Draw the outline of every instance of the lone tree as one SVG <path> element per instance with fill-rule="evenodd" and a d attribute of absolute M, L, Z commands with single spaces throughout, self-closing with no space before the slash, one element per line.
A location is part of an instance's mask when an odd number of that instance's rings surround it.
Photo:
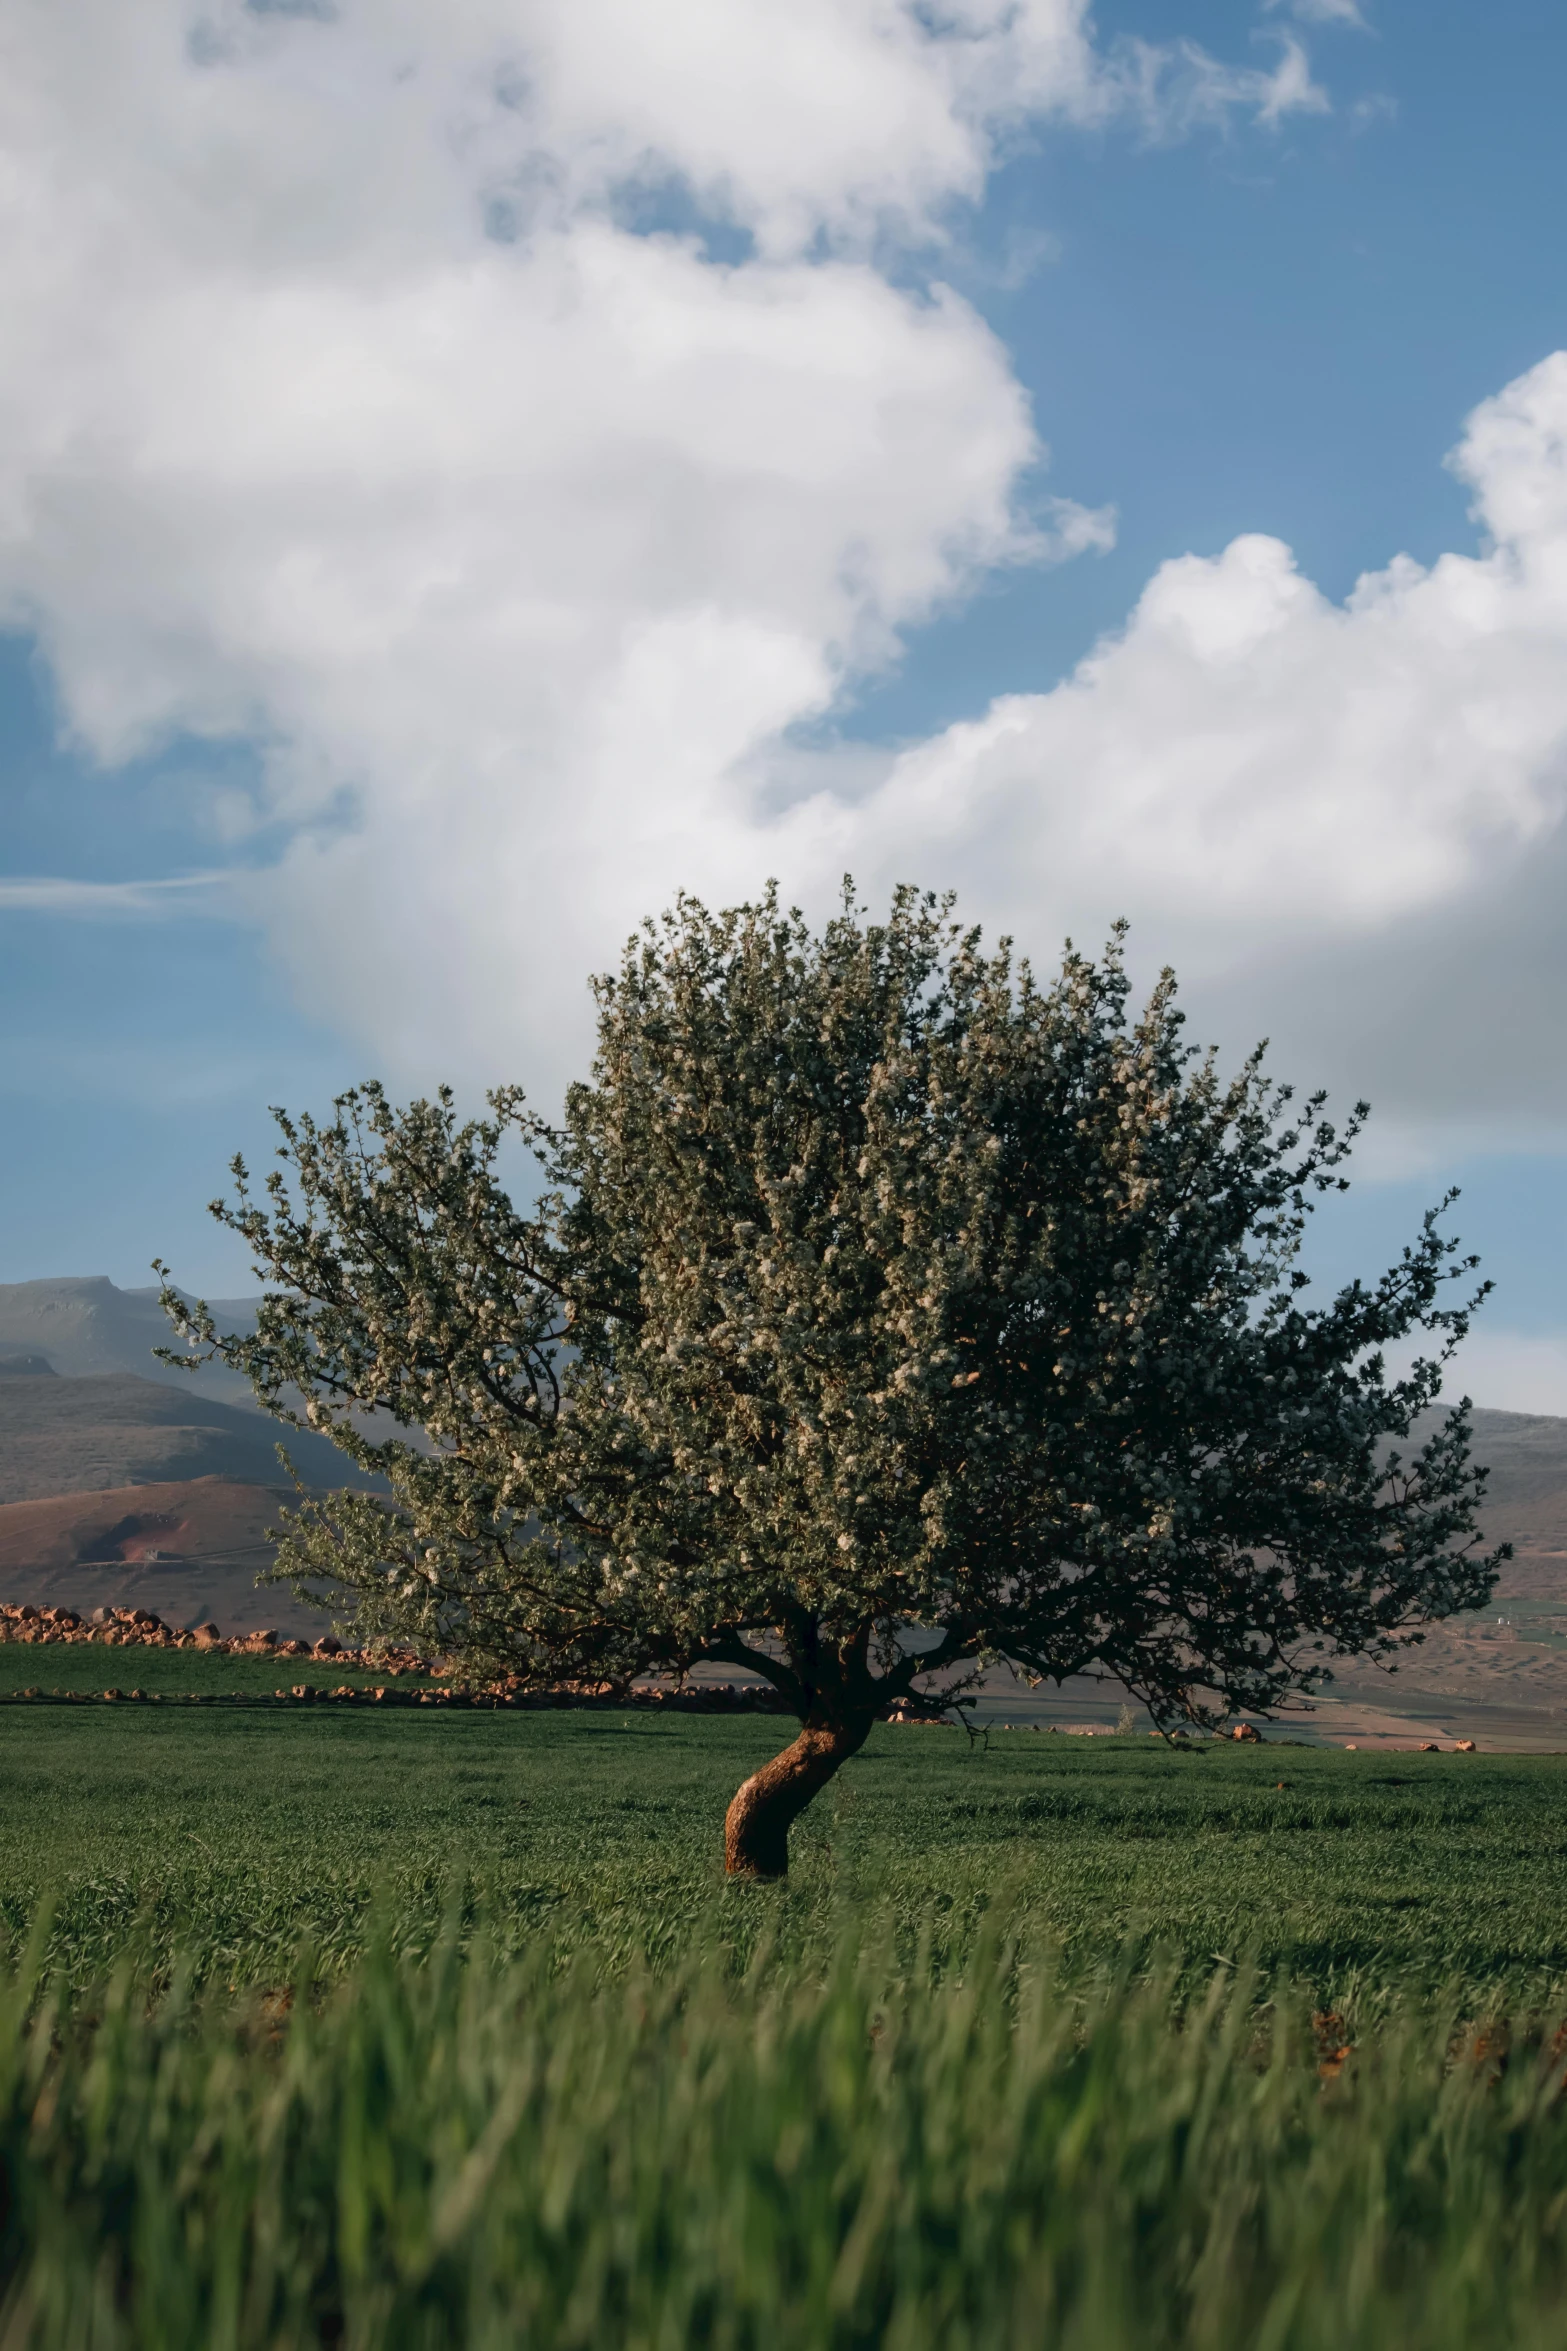
<path fill-rule="evenodd" d="M 224 1335 L 166 1285 L 164 1303 L 188 1344 L 241 1370 L 279 1419 L 322 1431 L 392 1494 L 335 1493 L 290 1513 L 278 1560 L 302 1592 L 350 1602 L 357 1635 L 396 1637 L 537 1683 L 720 1663 L 762 1675 L 800 1719 L 799 1736 L 738 1789 L 726 1816 L 730 1872 L 781 1875 L 790 1824 L 892 1705 L 918 1688 L 946 1703 L 998 1654 L 1049 1680 L 1093 1668 L 1120 1680 L 1165 1727 L 1270 1709 L 1321 1679 L 1333 1654 L 1386 1656 L 1431 1620 L 1483 1604 L 1500 1554 L 1480 1555 L 1466 1404 L 1410 1457 L 1393 1448 L 1432 1400 L 1473 1305 L 1441 1302 L 1471 1268 L 1431 1215 L 1390 1272 L 1309 1307 L 1296 1261 L 1313 1194 L 1335 1189 L 1365 1106 L 1342 1132 L 1263 1075 L 1260 1048 L 1230 1082 L 1184 1040 L 1169 973 L 1132 1021 L 1118 935 L 1099 964 L 1071 951 L 1051 986 L 953 920 L 951 902 L 900 890 L 885 923 L 862 922 L 849 894 L 819 938 L 775 897 L 717 915 L 684 897 L 597 985 L 598 1057 L 551 1127 L 504 1089 L 485 1120 L 459 1125 L 449 1092 L 400 1110 L 373 1084 L 341 1096 L 329 1125 L 276 1112 L 284 1143 L 259 1206 L 236 1159 L 237 1200 L 213 1212 L 249 1243 L 268 1291 L 252 1335 Z M 497 1173 L 499 1154 L 519 1136 L 543 1169 L 538 1205 L 520 1207 Z M 1420 1330 L 1435 1352 L 1390 1380 L 1380 1350 Z"/>

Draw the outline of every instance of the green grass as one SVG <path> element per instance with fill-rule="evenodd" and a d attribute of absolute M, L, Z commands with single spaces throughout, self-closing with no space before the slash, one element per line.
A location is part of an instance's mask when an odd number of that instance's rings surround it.
<path fill-rule="evenodd" d="M 352 1957 L 377 1886 L 390 1885 L 407 1945 L 429 1943 L 455 1880 L 509 1949 L 545 1933 L 554 1948 L 624 1955 L 673 1950 L 721 1896 L 721 1816 L 731 1791 L 787 1734 L 779 1722 L 605 1713 L 511 1715 L 322 1709 L 0 1706 L 0 1915 L 22 1932 L 46 1890 L 57 1897 L 56 1958 L 81 1980 L 109 1963 L 132 1927 L 170 1955 L 199 1941 L 202 1969 L 239 1982 L 275 1979 L 306 1932 L 330 1965 Z M 972 1746 L 961 1732 L 881 1728 L 795 1830 L 795 1872 L 771 1908 L 807 1940 L 834 1934 L 839 1914 L 885 1907 L 956 1954 L 997 1899 L 1074 1963 L 1094 1964 L 1130 1936 L 1158 1941 L 1196 1969 L 1253 1952 L 1266 1968 L 1286 1967 L 1331 1998 L 1376 1975 L 1486 1985 L 1567 1985 L 1567 1759 L 1364 1754 L 1278 1746 L 1171 1753 L 1152 1740 L 1088 1741 L 1012 1732 Z"/>
<path fill-rule="evenodd" d="M 736 1718 L 20 1705 L 0 1706 L 0 1909 L 13 1941 L 0 1983 L 0 2351 L 544 2346 L 546 2351 L 958 2351 L 1048 2345 L 1067 2351 L 1543 2351 L 1567 2326 L 1567 2114 L 1557 2020 L 1567 2013 L 1567 1759 L 1355 1754 L 1274 1744 L 1173 1754 L 1152 1742 L 882 1729 L 800 1824 L 786 1887 L 725 1886 L 719 1864 L 723 1804 L 786 1726 Z M 1324 2080 L 1319 2042 L 1355 2052 Z"/>
<path fill-rule="evenodd" d="M 319 1688 L 388 1686 L 400 1690 L 432 1686 L 428 1676 L 407 1674 L 392 1678 L 384 1672 L 345 1666 L 332 1659 L 235 1656 L 141 1646 L 107 1646 L 94 1644 L 0 1644 L 0 1701 L 32 1689 L 46 1694 L 98 1696 L 111 1687 L 127 1692 L 134 1688 L 159 1696 L 218 1695 L 271 1699 L 277 1689 L 303 1683 Z"/>
<path fill-rule="evenodd" d="M 1335 2079 L 1323 2079 L 1308 2006 L 1287 1991 L 1266 2007 L 1228 1973 L 1182 2006 L 1160 1980 L 1063 1981 L 1042 1955 L 992 1934 L 974 1945 L 961 1978 L 906 1961 L 873 1929 L 808 1969 L 763 1948 L 740 1977 L 721 1946 L 606 1986 L 592 1965 L 561 1972 L 541 1948 L 504 1966 L 446 1936 L 418 1967 L 376 1949 L 321 2000 L 304 1970 L 292 2001 L 196 2003 L 179 1983 L 153 2011 L 129 1969 L 84 2012 L 52 2005 L 22 1970 L 0 2014 L 0 2148 L 11 2190 L 5 2222 L 3 2340 L 20 2351 L 344 2346 L 346 2350 L 685 2351 L 995 2351 L 1049 2344 L 1071 2351 L 1545 2351 L 1567 2323 L 1567 2122 L 1553 2021 L 1484 2030 L 1459 2008 L 1400 2000 L 1381 2011 Z"/>

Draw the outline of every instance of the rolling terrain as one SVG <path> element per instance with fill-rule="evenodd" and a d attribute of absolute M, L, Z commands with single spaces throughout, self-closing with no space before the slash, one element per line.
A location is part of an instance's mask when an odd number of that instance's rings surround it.
<path fill-rule="evenodd" d="M 325 1631 L 326 1619 L 297 1605 L 285 1587 L 256 1588 L 256 1577 L 272 1560 L 266 1530 L 297 1497 L 291 1486 L 239 1482 L 220 1476 L 199 1476 L 173 1482 L 136 1484 L 0 1505 L 0 1602 L 67 1607 L 86 1613 L 100 1606 L 142 1608 L 179 1627 L 215 1621 L 229 1634 L 269 1626 L 289 1634 Z"/>
<path fill-rule="evenodd" d="M 158 1363 L 152 1351 L 170 1336 L 153 1290 L 125 1291 L 101 1277 L 0 1285 L 0 1601 L 143 1605 L 176 1623 L 209 1617 L 238 1632 L 266 1623 L 297 1631 L 320 1627 L 274 1589 L 256 1591 L 254 1578 L 269 1556 L 264 1530 L 291 1493 L 275 1448 L 281 1438 L 303 1480 L 316 1490 L 359 1481 L 342 1455 L 317 1435 L 286 1430 L 257 1410 L 243 1381 L 225 1371 L 186 1375 Z M 1567 1418 L 1478 1409 L 1474 1414 L 1476 1456 L 1492 1468 L 1484 1521 L 1487 1539 L 1516 1546 L 1490 1609 L 1434 1629 L 1401 1658 L 1397 1673 L 1345 1666 L 1302 1729 L 1310 1735 L 1370 1744 L 1464 1734 L 1511 1746 L 1567 1748 Z M 1111 1727 L 1125 1699 L 1117 1687 L 1078 1677 L 1058 1691 L 1029 1692 L 1004 1669 L 986 1678 L 981 1717 Z M 244 1327 L 255 1300 L 213 1302 L 223 1327 Z"/>
<path fill-rule="evenodd" d="M 1492 1605 L 1433 1628 L 1400 1655 L 1395 1672 L 1361 1662 L 1341 1664 L 1309 1714 L 1282 1719 L 1273 1735 L 1378 1747 L 1471 1736 L 1491 1746 L 1567 1752 L 1567 1418 L 1480 1409 L 1473 1413 L 1475 1458 L 1491 1468 L 1482 1523 L 1487 1543 L 1512 1542 L 1516 1556 L 1503 1566 Z M 1079 1676 L 1057 1688 L 1031 1692 L 1004 1666 L 986 1676 L 980 1718 L 1106 1731 L 1114 1727 L 1127 1696 L 1117 1684 Z"/>
<path fill-rule="evenodd" d="M 173 1344 L 174 1334 L 158 1305 L 158 1289 L 121 1290 L 104 1276 L 58 1278 L 0 1285 L 0 1357 L 35 1356 L 58 1376 L 69 1378 L 127 1373 L 175 1387 L 185 1394 L 221 1399 L 252 1410 L 251 1392 L 243 1378 L 221 1366 L 208 1366 L 191 1375 L 158 1362 L 153 1350 Z M 211 1301 L 220 1329 L 249 1329 L 257 1302 L 253 1298 Z"/>
<path fill-rule="evenodd" d="M 314 1433 L 288 1430 L 256 1409 L 247 1384 L 225 1370 L 186 1374 L 159 1363 L 152 1350 L 171 1338 L 154 1291 L 128 1292 L 96 1278 L 0 1285 L 0 1601 L 76 1607 L 141 1606 L 177 1624 L 214 1619 L 233 1632 L 270 1624 L 282 1630 L 319 1632 L 322 1622 L 275 1589 L 256 1590 L 255 1577 L 271 1558 L 264 1531 L 294 1494 L 276 1447 L 283 1440 L 298 1475 L 313 1489 L 365 1483 L 335 1447 Z M 214 1308 L 227 1328 L 245 1325 L 255 1301 L 224 1301 Z"/>
<path fill-rule="evenodd" d="M 1361 1665 L 1341 1668 L 1323 1714 L 1332 1722 L 1343 1708 L 1353 1736 L 1352 1716 L 1386 1710 L 1396 1719 L 1414 1720 L 1433 1735 L 1457 1731 L 1509 1747 L 1567 1748 L 1567 1418 L 1476 1409 L 1475 1454 L 1491 1471 L 1482 1523 L 1489 1542 L 1511 1541 L 1516 1555 L 1501 1571 L 1493 1602 L 1486 1610 L 1446 1621 L 1405 1652 L 1394 1675 Z M 1360 1734 L 1377 1738 L 1367 1721 Z"/>
<path fill-rule="evenodd" d="M 283 1440 L 300 1476 L 311 1485 L 354 1483 L 352 1468 L 328 1441 L 309 1432 L 290 1430 L 254 1409 L 246 1410 L 138 1376 L 114 1373 L 63 1379 L 46 1370 L 26 1370 L 0 1355 L 0 1506 L 147 1482 L 215 1477 L 271 1485 L 289 1482 L 277 1456 Z"/>

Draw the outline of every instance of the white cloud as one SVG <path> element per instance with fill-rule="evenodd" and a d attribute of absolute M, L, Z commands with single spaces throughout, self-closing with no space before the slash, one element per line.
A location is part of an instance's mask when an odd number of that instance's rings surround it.
<path fill-rule="evenodd" d="M 1491 1139 L 1536 1140 L 1567 1123 L 1559 911 L 1567 782 L 1567 354 L 1556 354 L 1476 411 L 1452 465 L 1471 488 L 1486 544 L 1478 555 L 1446 554 L 1428 570 L 1401 556 L 1335 606 L 1301 574 L 1279 541 L 1245 536 L 1211 558 L 1179 557 L 1159 569 L 1127 624 L 1050 694 L 1004 696 L 984 716 L 903 753 L 874 793 L 849 810 L 825 797 L 792 815 L 798 834 L 820 833 L 820 863 L 885 867 L 951 878 L 1031 940 L 1049 942 L 1069 927 L 1092 937 L 1123 912 L 1196 983 L 1199 1003 L 1233 1040 L 1267 1027 L 1315 1074 L 1373 1088 L 1403 1121 L 1489 1123 Z"/>
<path fill-rule="evenodd" d="M 679 884 L 729 896 L 773 873 L 815 898 L 841 874 L 951 882 L 1044 954 L 1129 912 L 1147 949 L 1173 955 L 1229 1042 L 1272 1028 L 1287 1062 L 1379 1094 L 1404 1121 L 1384 1150 L 1479 1118 L 1536 1139 L 1567 1122 L 1567 1050 L 1556 967 L 1567 710 L 1567 358 L 1548 362 L 1476 414 L 1459 455 L 1488 544 L 1424 570 L 1401 557 L 1334 606 L 1264 537 L 1164 565 L 1125 627 L 1052 694 L 1022 694 L 902 755 L 803 751 L 793 738 L 985 571 L 1108 545 L 1110 513 L 1021 495 L 1042 451 L 1007 354 L 958 295 L 886 266 L 896 240 L 933 250 L 1019 119 L 1125 123 L 1157 137 L 1243 109 L 1264 122 L 1324 102 L 1293 39 L 1267 69 L 1222 67 L 1187 44 L 1095 51 L 1079 0 L 966 0 L 937 20 L 903 0 L 469 0 L 347 0 L 334 19 L 170 0 L 22 0 L 0 23 L 0 294 L 0 611 L 38 630 L 79 738 L 113 762 L 181 730 L 250 736 L 265 749 L 269 817 L 296 830 L 280 875 L 235 880 L 307 991 L 394 1074 L 556 1077 L 581 1046 L 584 973 Z M 698 212 L 729 239 L 630 233 L 624 212 L 656 197 L 670 221 Z"/>
<path fill-rule="evenodd" d="M 135 914 L 192 913 L 192 898 L 203 900 L 202 912 L 231 906 L 232 876 L 226 872 L 134 881 L 93 881 L 67 877 L 0 877 L 0 911 L 23 912 L 116 919 Z"/>
<path fill-rule="evenodd" d="M 1125 627 L 1052 694 L 1020 695 L 902 755 L 804 752 L 788 739 L 987 569 L 1106 545 L 1109 514 L 1019 498 L 1040 447 L 1006 353 L 956 294 L 913 291 L 885 266 L 890 239 L 939 246 L 951 202 L 980 192 L 993 148 L 1022 118 L 1127 122 L 1156 137 L 1244 108 L 1263 121 L 1324 103 L 1292 39 L 1268 69 L 1222 67 L 1185 44 L 1095 52 L 1079 0 L 967 0 L 937 21 L 902 0 L 483 0 L 348 0 L 334 19 L 175 0 L 20 0 L 1 28 L 0 602 L 41 635 L 80 738 L 113 761 L 180 729 L 251 735 L 267 749 L 269 809 L 297 827 L 281 875 L 235 881 L 307 989 L 395 1073 L 556 1076 L 580 1045 L 583 973 L 677 885 L 738 894 L 772 871 L 816 897 L 841 873 L 951 881 L 1044 953 L 1124 912 L 1193 980 L 1203 1017 L 1237 1041 L 1270 1026 L 1299 1066 L 1384 1095 L 1410 1133 L 1482 1120 L 1537 1136 L 1567 1121 L 1558 939 L 1567 694 L 1567 358 L 1549 361 L 1476 414 L 1459 455 L 1488 544 L 1424 570 L 1401 557 L 1336 607 L 1266 538 L 1165 565 Z M 655 193 L 728 227 L 730 245 L 628 232 L 624 208 Z"/>
<path fill-rule="evenodd" d="M 1059 498 L 1029 513 L 1018 492 L 1042 452 L 1006 354 L 958 295 L 914 290 L 883 266 L 889 248 L 938 250 L 952 204 L 980 194 L 995 144 L 1024 122 L 1128 120 L 1155 134 L 1242 111 L 1265 121 L 1318 100 L 1292 46 L 1275 72 L 1221 67 L 1187 44 L 1096 53 L 1079 0 L 793 0 L 355 0 L 309 9 L 275 0 L 19 0 L 0 25 L 0 297 L 0 615 L 38 632 L 78 740 L 112 763 L 181 731 L 253 737 L 266 751 L 270 816 L 300 828 L 280 881 L 243 884 L 294 969 L 381 1058 L 492 1070 L 561 1045 L 564 996 L 580 1019 L 580 973 L 676 882 L 744 889 L 779 852 L 780 738 L 898 650 L 900 636 L 998 564 L 1063 559 L 1109 543 L 1110 517 Z M 625 214 L 651 204 L 727 237 L 631 234 Z"/>
<path fill-rule="evenodd" d="M 1181 556 L 1160 567 L 1123 631 L 1103 642 L 1055 692 L 999 699 L 985 715 L 903 755 L 864 821 L 990 856 L 1002 845 L 1033 891 L 1068 873 L 1076 898 L 1191 927 L 1223 961 L 1257 934 L 1259 900 L 1268 900 L 1268 936 L 1353 935 L 1454 897 L 1556 829 L 1567 776 L 1567 353 L 1548 360 L 1475 413 L 1453 466 L 1471 486 L 1490 545 L 1480 556 L 1446 555 L 1428 571 L 1405 556 L 1361 579 L 1342 607 L 1324 598 L 1277 539 L 1242 536 L 1213 558 Z"/>
<path fill-rule="evenodd" d="M 1363 30 L 1368 28 L 1358 0 L 1265 0 L 1265 7 L 1270 12 L 1285 10 L 1302 22 L 1324 25 L 1343 25 Z"/>
<path fill-rule="evenodd" d="M 1220 62 L 1189 40 L 1155 45 L 1131 38 L 1120 45 L 1111 65 L 1127 103 L 1141 120 L 1146 134 L 1156 140 L 1179 139 L 1204 126 L 1228 121 L 1239 107 L 1267 126 L 1277 126 L 1287 115 L 1331 111 L 1327 92 L 1313 80 L 1305 50 L 1294 37 L 1283 36 L 1278 60 L 1271 69 L 1239 68 Z"/>

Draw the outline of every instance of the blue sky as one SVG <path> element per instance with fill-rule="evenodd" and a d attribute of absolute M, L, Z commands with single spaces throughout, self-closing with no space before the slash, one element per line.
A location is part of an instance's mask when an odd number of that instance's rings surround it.
<path fill-rule="evenodd" d="M 96 1271 L 133 1284 L 161 1252 L 190 1283 L 232 1293 L 245 1270 L 201 1214 L 234 1148 L 263 1149 L 268 1102 L 318 1107 L 351 1078 L 524 1080 L 546 1099 L 584 1047 L 582 975 L 679 882 L 736 895 L 776 870 L 810 902 L 836 870 L 954 882 L 1042 959 L 1127 909 L 1143 959 L 1189 972 L 1197 1020 L 1235 1052 L 1268 1029 L 1284 1068 L 1379 1104 L 1381 1140 L 1318 1250 L 1325 1279 L 1387 1257 L 1431 1197 L 1460 1182 L 1459 1225 L 1499 1284 L 1471 1378 L 1480 1400 L 1567 1412 L 1567 1258 L 1558 1237 L 1567 1112 L 1555 946 L 1566 653 L 1552 570 L 1564 385 L 1539 370 L 1567 341 L 1567 19 L 1524 0 L 1491 5 L 1120 6 L 1032 0 L 1023 34 L 974 6 L 960 101 L 941 36 L 890 0 L 708 9 L 343 3 L 333 20 L 271 9 L 71 0 L 22 35 L 6 115 L 35 225 L 7 312 L 26 322 L 0 372 L 11 453 L 0 470 L 0 946 L 6 994 L 1 1279 Z M 1502 518 L 1508 581 L 1462 572 L 1441 608 L 1394 582 L 1391 650 L 1324 612 L 1397 556 L 1484 564 Z M 1128 627 L 1155 581 L 1183 645 L 1216 606 L 1274 632 L 1250 666 L 1174 676 L 1157 626 Z M 1098 642 L 1124 648 L 1085 694 L 1051 694 Z M 1443 464 L 1487 402 L 1466 477 Z M 1297 578 L 1321 593 L 1305 618 L 1278 621 Z M 1328 723 L 1346 705 L 1373 710 L 1360 736 Z M 1202 800 L 1204 762 L 1227 775 L 1223 805 Z"/>

